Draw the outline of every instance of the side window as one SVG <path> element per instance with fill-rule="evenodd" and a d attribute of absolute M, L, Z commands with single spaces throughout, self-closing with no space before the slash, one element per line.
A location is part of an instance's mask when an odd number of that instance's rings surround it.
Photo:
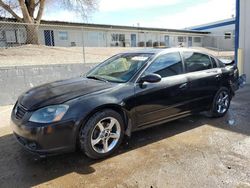
<path fill-rule="evenodd" d="M 219 60 L 218 61 L 219 67 L 223 67 L 221 68 L 225 67 L 225 64 Z"/>
<path fill-rule="evenodd" d="M 216 60 L 212 57 L 211 56 L 211 60 L 213 67 L 213 68 L 217 68 L 218 67 L 217 64 Z"/>
<path fill-rule="evenodd" d="M 169 53 L 161 56 L 156 59 L 148 68 L 145 72 L 144 75 L 152 73 L 159 74 L 162 78 L 176 75 L 181 74 L 183 73 L 183 69 L 181 57 L 179 53 L 177 52 L 173 53 Z"/>
<path fill-rule="evenodd" d="M 212 67 L 212 66 L 209 56 L 208 56 L 204 54 L 193 52 L 183 52 L 183 56 L 185 61 L 185 64 L 187 72 L 192 72 L 205 70 L 213 68 Z"/>

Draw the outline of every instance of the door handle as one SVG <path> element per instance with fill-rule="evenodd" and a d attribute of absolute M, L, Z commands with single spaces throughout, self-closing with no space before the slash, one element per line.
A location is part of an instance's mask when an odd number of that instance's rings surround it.
<path fill-rule="evenodd" d="M 216 70 L 208 70 L 210 71 L 206 71 L 206 73 L 218 73 L 218 71 Z"/>
<path fill-rule="evenodd" d="M 187 89 L 188 85 L 188 83 L 184 83 L 180 85 L 179 88 L 179 89 L 184 90 L 182 89 Z"/>
<path fill-rule="evenodd" d="M 219 74 L 215 76 L 216 79 L 220 79 L 221 77 L 221 75 Z"/>

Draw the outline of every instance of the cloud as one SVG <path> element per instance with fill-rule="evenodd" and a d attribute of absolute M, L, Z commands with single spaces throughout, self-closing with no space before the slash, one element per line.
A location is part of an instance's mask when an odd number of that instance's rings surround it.
<path fill-rule="evenodd" d="M 175 14 L 164 16 L 164 15 L 156 17 L 155 17 L 151 20 L 138 20 L 141 26 L 155 27 L 172 28 L 178 29 L 192 26 L 199 25 L 224 19 L 231 18 L 232 15 L 235 14 L 235 0 L 208 0 L 207 2 L 190 7 L 187 7 L 184 11 L 175 13 Z"/>
<path fill-rule="evenodd" d="M 197 1 L 197 4 L 192 3 L 192 5 L 183 4 L 184 7 L 180 11 L 179 7 L 173 14 L 160 14 L 162 13 L 155 14 L 158 8 L 162 6 L 171 6 L 166 8 L 166 12 L 171 8 L 172 12 L 174 11 L 176 6 L 180 6 L 180 3 L 184 2 L 184 0 L 100 0 L 99 13 L 100 16 L 103 13 L 108 13 L 109 19 L 104 20 L 100 19 L 102 21 L 96 23 L 112 24 L 125 25 L 129 25 L 131 26 L 139 22 L 141 27 L 153 27 L 175 29 L 179 29 L 203 24 L 220 20 L 224 19 L 231 18 L 232 14 L 235 14 L 235 0 L 208 0 L 201 2 Z M 81 19 L 81 17 L 76 15 L 73 11 L 61 9 L 58 9 L 56 12 L 47 11 L 43 18 L 47 20 L 58 20 L 65 21 L 78 22 L 87 21 Z M 130 12 L 138 11 L 136 10 L 141 10 L 145 12 L 146 18 L 143 14 L 138 16 L 132 17 L 130 16 Z M 120 19 L 116 19 L 120 16 L 116 16 L 120 12 L 128 14 Z M 96 19 L 93 19 L 94 24 L 95 23 Z M 152 10 L 150 13 L 150 9 Z"/>
<path fill-rule="evenodd" d="M 46 13 L 43 17 L 44 20 L 61 21 L 76 22 L 80 22 L 82 21 L 81 17 L 77 16 L 77 13 L 67 10 L 59 10 L 55 12 L 48 12 L 50 11 L 46 12 Z"/>
<path fill-rule="evenodd" d="M 124 10 L 130 9 L 128 10 L 135 9 L 142 9 L 154 7 L 164 6 L 169 5 L 173 5 L 178 3 L 182 0 L 101 0 L 99 6 L 99 11 L 104 12 L 108 12 Z"/>

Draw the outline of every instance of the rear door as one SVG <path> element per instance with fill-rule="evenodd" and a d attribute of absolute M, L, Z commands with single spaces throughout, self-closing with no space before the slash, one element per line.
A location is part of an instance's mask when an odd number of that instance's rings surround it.
<path fill-rule="evenodd" d="M 184 59 L 186 75 L 189 83 L 189 90 L 190 94 L 192 97 L 192 103 L 190 103 L 190 107 L 192 110 L 196 110 L 203 109 L 209 106 L 212 102 L 213 98 L 215 94 L 218 90 L 220 86 L 220 81 L 222 73 L 221 74 L 221 69 L 217 68 L 216 62 L 213 62 L 211 58 L 207 55 L 202 53 L 187 51 L 189 52 L 182 52 L 183 58 Z"/>
<path fill-rule="evenodd" d="M 162 55 L 155 60 L 145 71 L 142 76 L 153 73 L 158 74 L 162 77 L 161 81 L 157 83 L 148 83 L 144 82 L 143 84 L 137 83 L 135 87 L 136 105 L 136 124 L 140 127 L 146 126 L 150 124 L 158 123 L 173 117 L 187 113 L 189 107 L 187 98 L 189 97 L 188 92 L 187 78 L 183 72 L 183 63 L 179 52 L 175 52 Z"/>

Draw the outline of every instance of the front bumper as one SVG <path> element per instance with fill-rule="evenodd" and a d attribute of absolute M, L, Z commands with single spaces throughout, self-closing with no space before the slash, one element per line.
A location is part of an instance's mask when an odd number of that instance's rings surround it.
<path fill-rule="evenodd" d="M 28 121 L 24 122 L 21 120 L 16 119 L 14 113 L 12 113 L 11 120 L 11 126 L 13 130 L 14 134 L 18 141 L 24 148 L 30 152 L 37 154 L 40 156 L 44 156 L 53 155 L 66 152 L 74 151 L 76 143 L 76 125 L 75 121 L 71 120 L 49 124 L 43 124 L 33 123 Z"/>
<path fill-rule="evenodd" d="M 246 83 L 246 75 L 244 74 L 240 76 L 239 75 L 238 83 L 240 87 L 244 87 Z"/>

